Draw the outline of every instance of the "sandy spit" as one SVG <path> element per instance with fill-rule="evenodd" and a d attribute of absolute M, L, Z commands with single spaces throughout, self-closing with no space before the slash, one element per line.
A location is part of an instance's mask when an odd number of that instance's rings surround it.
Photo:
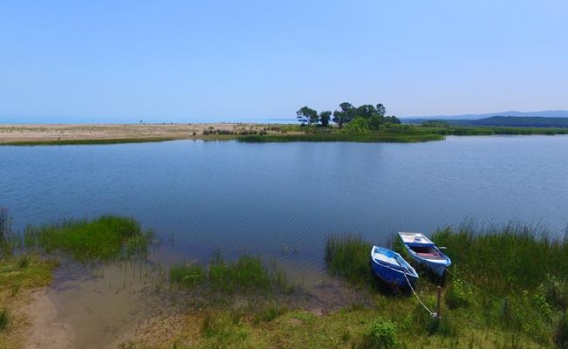
<path fill-rule="evenodd" d="M 191 139 L 203 135 L 204 131 L 217 130 L 239 132 L 245 130 L 260 130 L 270 125 L 264 124 L 220 123 L 205 123 L 201 124 L 0 124 L 0 143 L 29 142 L 37 142 L 87 140 L 109 140 L 132 139 Z"/>

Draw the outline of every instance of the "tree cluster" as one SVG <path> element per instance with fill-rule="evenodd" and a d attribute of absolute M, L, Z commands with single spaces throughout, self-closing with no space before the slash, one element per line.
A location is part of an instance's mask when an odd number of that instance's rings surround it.
<path fill-rule="evenodd" d="M 350 103 L 346 102 L 340 104 L 338 109 L 333 112 L 329 111 L 323 111 L 319 113 L 315 110 L 305 106 L 300 109 L 296 112 L 298 121 L 303 125 L 320 125 L 323 127 L 328 127 L 331 120 L 341 128 L 358 119 L 357 123 L 370 130 L 378 130 L 384 123 L 400 123 L 400 120 L 394 116 L 387 116 L 385 106 L 379 103 L 375 106 L 370 104 L 363 105 L 356 107 Z"/>

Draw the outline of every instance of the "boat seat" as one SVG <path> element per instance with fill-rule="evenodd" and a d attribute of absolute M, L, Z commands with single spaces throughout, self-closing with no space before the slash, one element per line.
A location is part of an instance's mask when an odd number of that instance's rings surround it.
<path fill-rule="evenodd" d="M 437 259 L 442 260 L 445 258 L 439 253 L 427 253 L 417 252 L 416 254 L 421 257 L 425 258 L 426 259 Z"/>

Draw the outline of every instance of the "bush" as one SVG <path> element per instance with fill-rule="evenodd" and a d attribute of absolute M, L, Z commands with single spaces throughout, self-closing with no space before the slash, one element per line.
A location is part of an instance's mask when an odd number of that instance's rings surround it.
<path fill-rule="evenodd" d="M 449 309 L 453 310 L 459 308 L 463 308 L 467 307 L 471 305 L 473 301 L 473 294 L 471 289 L 460 279 L 455 278 L 452 282 L 445 294 L 445 302 Z"/>
<path fill-rule="evenodd" d="M 363 343 L 362 348 L 382 348 L 386 349 L 397 348 L 401 345 L 400 344 L 396 336 L 396 324 L 390 321 L 376 320 L 370 326 L 364 334 Z"/>

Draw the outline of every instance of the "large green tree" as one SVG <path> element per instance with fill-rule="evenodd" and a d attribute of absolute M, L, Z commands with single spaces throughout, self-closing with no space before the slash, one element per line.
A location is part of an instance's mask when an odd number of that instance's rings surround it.
<path fill-rule="evenodd" d="M 296 112 L 298 121 L 303 125 L 307 124 L 310 125 L 313 123 L 317 123 L 318 121 L 318 115 L 317 111 L 306 106 L 304 106 Z"/>
<path fill-rule="evenodd" d="M 331 111 L 322 111 L 319 116 L 319 121 L 320 121 L 322 126 L 325 127 L 326 127 L 330 124 L 329 123 L 332 113 Z"/>

